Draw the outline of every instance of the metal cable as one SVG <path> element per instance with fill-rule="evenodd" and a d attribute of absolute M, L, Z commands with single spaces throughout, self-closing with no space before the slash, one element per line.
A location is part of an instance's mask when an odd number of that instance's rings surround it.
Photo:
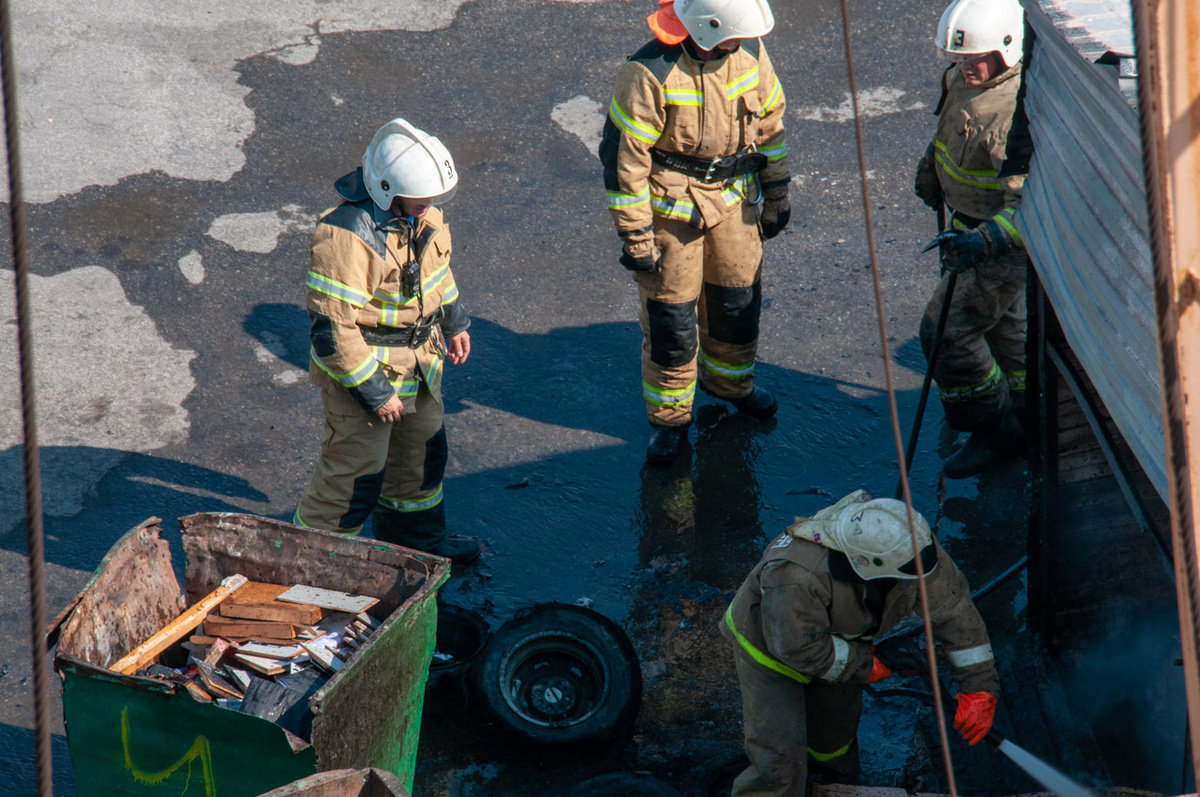
<path fill-rule="evenodd" d="M 925 574 L 916 531 L 914 512 L 905 462 L 905 450 L 899 421 L 883 303 L 880 273 L 873 231 L 873 224 L 861 120 L 850 33 L 848 0 L 841 0 L 844 43 L 848 78 L 853 105 L 854 126 L 867 239 L 876 304 L 889 407 L 903 496 L 906 507 L 916 566 L 919 597 L 925 632 L 927 662 L 932 684 L 939 682 Z M 957 793 L 946 725 L 945 710 L 940 689 L 933 692 L 936 719 L 950 797 L 957 797 Z"/>
<path fill-rule="evenodd" d="M 36 423 L 31 314 L 27 275 L 25 208 L 23 202 L 20 169 L 16 83 L 12 52 L 10 11 L 8 0 L 0 0 L 0 78 L 2 85 L 9 185 L 11 242 L 13 255 L 22 410 L 27 544 L 31 613 L 30 617 L 37 781 L 38 797 L 51 797 L 53 789 L 48 671 L 45 640 L 46 618 L 42 504 L 39 453 L 36 437 Z"/>

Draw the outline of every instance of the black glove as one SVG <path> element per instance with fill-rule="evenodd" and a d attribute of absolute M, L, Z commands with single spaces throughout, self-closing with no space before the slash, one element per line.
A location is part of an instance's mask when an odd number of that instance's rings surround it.
<path fill-rule="evenodd" d="M 786 226 L 790 219 L 790 203 L 786 197 L 781 199 L 773 200 L 768 199 L 764 201 L 759 220 L 761 232 L 763 240 L 770 239 L 778 235 Z"/>
<path fill-rule="evenodd" d="M 661 253 L 656 256 L 645 255 L 638 257 L 634 257 L 625 250 L 623 250 L 618 262 L 627 269 L 633 272 L 653 272 L 657 271 L 661 268 L 662 260 Z"/>
<path fill-rule="evenodd" d="M 937 175 L 934 144 L 931 142 L 923 156 L 919 161 L 914 180 L 914 192 L 926 205 L 935 210 L 939 209 L 944 203 L 944 193 Z"/>
<path fill-rule="evenodd" d="M 954 230 L 943 233 L 936 238 L 940 247 L 942 264 L 951 272 L 962 273 L 1014 250 L 1016 245 L 1010 236 L 995 221 L 985 220 L 973 229 Z"/>
<path fill-rule="evenodd" d="M 913 677 L 921 674 L 927 670 L 927 660 L 924 654 L 913 641 L 899 636 L 879 642 L 875 646 L 874 652 L 876 658 L 896 674 L 906 678 Z"/>
<path fill-rule="evenodd" d="M 919 175 L 917 180 L 914 184 L 914 192 L 924 203 L 932 209 L 936 210 L 944 205 L 945 197 L 939 181 L 926 182 L 921 180 Z"/>

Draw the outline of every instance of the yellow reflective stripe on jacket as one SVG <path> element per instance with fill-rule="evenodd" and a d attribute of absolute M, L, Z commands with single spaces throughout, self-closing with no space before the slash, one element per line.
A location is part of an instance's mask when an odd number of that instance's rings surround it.
<path fill-rule="evenodd" d="M 846 745 L 831 753 L 819 753 L 809 746 L 808 752 L 816 761 L 821 762 L 829 761 L 847 754 L 853 745 L 854 739 L 852 738 Z"/>
<path fill-rule="evenodd" d="M 710 357 L 701 349 L 699 353 L 699 359 L 701 363 L 709 372 L 731 379 L 743 379 L 753 376 L 755 369 L 755 361 L 743 364 L 732 364 L 719 361 Z"/>
<path fill-rule="evenodd" d="M 456 282 L 454 282 L 444 291 L 440 305 L 444 306 L 453 302 L 459 298 L 459 291 Z"/>
<path fill-rule="evenodd" d="M 679 88 L 664 89 L 666 104 L 670 105 L 691 106 L 703 107 L 703 92 L 697 89 Z"/>
<path fill-rule="evenodd" d="M 427 498 L 414 501 L 406 501 L 380 496 L 378 503 L 392 510 L 405 513 L 421 511 L 433 508 L 443 501 L 443 487 L 440 483 L 435 494 Z"/>
<path fill-rule="evenodd" d="M 726 85 L 725 90 L 727 99 L 732 100 L 753 88 L 758 87 L 760 78 L 759 68 L 756 63 L 748 72 Z"/>
<path fill-rule="evenodd" d="M 632 118 L 621 109 L 614 96 L 610 104 L 609 116 L 622 131 L 644 142 L 651 144 L 656 144 L 662 132 Z"/>
<path fill-rule="evenodd" d="M 325 276 L 309 270 L 306 285 L 309 289 L 340 299 L 357 308 L 361 308 L 369 302 L 371 297 L 365 293 Z"/>
<path fill-rule="evenodd" d="M 689 222 L 695 209 L 695 203 L 689 200 L 671 200 L 667 198 L 652 196 L 650 202 L 653 210 L 663 216 Z"/>
<path fill-rule="evenodd" d="M 632 194 L 613 191 L 606 192 L 608 208 L 612 209 L 636 207 L 649 204 L 650 200 L 649 188 L 648 187 L 638 194 Z"/>
<path fill-rule="evenodd" d="M 682 404 L 690 403 L 694 399 L 696 387 L 695 380 L 684 388 L 674 389 L 662 388 L 651 384 L 643 380 L 643 392 L 644 398 L 648 403 L 661 407 L 672 407 Z"/>
<path fill-rule="evenodd" d="M 1016 213 L 1016 208 L 1007 208 L 998 213 L 991 219 L 1004 229 L 1009 235 L 1015 243 L 1023 247 L 1023 240 L 1013 222 L 1013 219 Z"/>
<path fill-rule="evenodd" d="M 951 158 L 944 143 L 940 141 L 935 143 L 937 148 L 936 158 L 951 178 L 960 183 L 972 187 L 1002 191 L 1006 188 L 996 177 L 995 170 L 968 170 L 960 168 Z"/>
<path fill-rule="evenodd" d="M 758 649 L 736 629 L 732 616 L 732 603 L 725 613 L 725 622 L 737 642 L 754 661 L 765 667 L 804 684 L 810 683 L 811 678 L 770 657 Z"/>
<path fill-rule="evenodd" d="M 401 308 L 410 306 L 417 302 L 418 296 L 406 297 L 400 294 L 390 293 L 380 289 L 375 292 L 374 299 L 378 301 L 381 312 L 381 324 L 388 326 L 395 326 L 398 322 L 398 314 Z M 450 277 L 449 265 L 447 262 L 422 280 L 422 294 L 428 294 L 432 292 L 444 281 Z M 455 297 L 458 289 L 454 284 Z"/>
<path fill-rule="evenodd" d="M 310 354 L 312 361 L 338 383 L 348 388 L 357 386 L 367 381 L 375 372 L 378 368 L 378 362 L 373 355 L 369 355 L 362 363 L 349 373 L 340 374 L 332 370 L 322 362 L 315 349 L 310 349 Z"/>
<path fill-rule="evenodd" d="M 783 96 L 781 84 L 776 76 L 776 78 L 774 86 L 766 102 L 763 104 L 762 113 L 765 114 L 772 110 Z"/>
<path fill-rule="evenodd" d="M 778 143 L 768 146 L 760 146 L 757 151 L 767 156 L 768 161 L 776 161 L 781 160 L 786 157 L 788 153 L 785 139 L 781 138 Z"/>
<path fill-rule="evenodd" d="M 439 354 L 435 354 L 432 362 L 425 377 L 426 384 L 429 385 L 433 384 L 443 364 L 443 357 Z"/>
<path fill-rule="evenodd" d="M 730 207 L 744 199 L 746 195 L 750 180 L 750 175 L 742 175 L 722 190 L 722 198 L 726 205 Z"/>
<path fill-rule="evenodd" d="M 419 382 L 414 378 L 410 379 L 404 379 L 396 381 L 390 381 L 391 384 L 401 398 L 409 398 L 417 395 L 419 387 Z"/>
<path fill-rule="evenodd" d="M 980 395 L 986 394 L 996 390 L 1002 377 L 1002 374 L 998 365 L 993 363 L 992 369 L 984 379 L 973 385 L 944 388 L 939 385 L 939 394 L 942 401 L 948 403 L 953 403 L 969 401 Z"/>

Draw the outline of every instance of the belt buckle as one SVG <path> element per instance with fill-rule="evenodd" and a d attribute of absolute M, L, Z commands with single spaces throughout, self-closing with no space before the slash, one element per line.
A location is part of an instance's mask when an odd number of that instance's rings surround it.
<path fill-rule="evenodd" d="M 738 156 L 736 155 L 725 156 L 711 160 L 702 179 L 705 181 L 712 181 L 716 179 L 715 172 L 718 168 L 731 168 L 736 162 Z"/>

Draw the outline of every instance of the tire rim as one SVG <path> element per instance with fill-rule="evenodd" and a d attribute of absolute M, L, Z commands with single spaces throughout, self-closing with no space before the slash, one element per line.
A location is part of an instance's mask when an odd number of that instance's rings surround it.
<path fill-rule="evenodd" d="M 499 667 L 500 691 L 508 707 L 525 721 L 537 726 L 551 728 L 565 728 L 585 722 L 604 705 L 611 691 L 612 675 L 608 665 L 595 647 L 584 639 L 564 630 L 548 630 L 530 634 L 504 656 Z"/>

